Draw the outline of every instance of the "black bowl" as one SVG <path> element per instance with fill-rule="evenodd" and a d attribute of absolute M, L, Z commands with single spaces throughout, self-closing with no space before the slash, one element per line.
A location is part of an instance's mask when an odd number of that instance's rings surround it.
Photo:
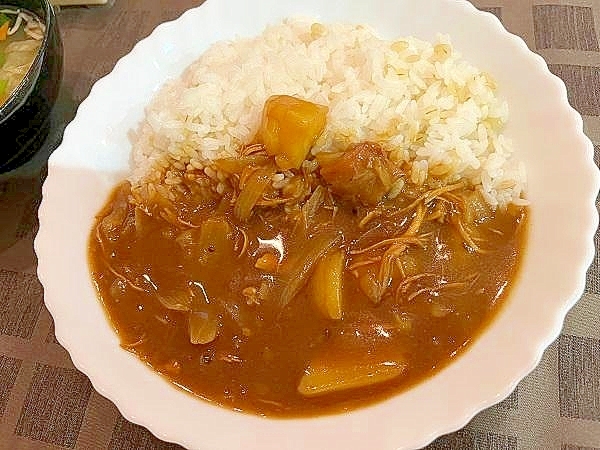
<path fill-rule="evenodd" d="M 23 81 L 0 108 L 0 134 L 3 138 L 3 143 L 0 147 L 0 173 L 8 172 L 20 166 L 26 162 L 39 150 L 48 134 L 50 126 L 50 113 L 57 97 L 62 78 L 63 62 L 63 52 L 62 43 L 57 25 L 56 16 L 50 0 L 0 0 L 0 7 L 15 7 L 24 9 L 36 14 L 46 24 L 46 31 L 40 48 L 32 66 Z"/>

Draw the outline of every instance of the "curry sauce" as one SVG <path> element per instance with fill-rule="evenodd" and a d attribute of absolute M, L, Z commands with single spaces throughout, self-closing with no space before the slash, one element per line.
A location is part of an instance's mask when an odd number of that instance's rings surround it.
<path fill-rule="evenodd" d="M 177 385 L 202 398 L 229 408 L 269 416 L 307 416 L 348 410 L 387 398 L 434 374 L 460 354 L 478 336 L 506 300 L 518 271 L 526 236 L 527 208 L 513 205 L 492 209 L 478 188 L 458 179 L 453 182 L 432 178 L 421 184 L 412 183 L 409 164 L 393 161 L 380 143 L 362 142 L 312 156 L 309 149 L 323 127 L 326 109 L 280 95 L 267 104 L 257 139 L 234 157 L 216 159 L 202 168 L 169 174 L 171 182 L 161 185 L 121 183 L 99 215 L 90 239 L 90 265 L 99 296 L 121 341 L 121 345 Z"/>

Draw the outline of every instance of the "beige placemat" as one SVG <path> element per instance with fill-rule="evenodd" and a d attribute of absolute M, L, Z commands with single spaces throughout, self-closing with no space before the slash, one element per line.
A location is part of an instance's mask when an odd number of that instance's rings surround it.
<path fill-rule="evenodd" d="M 167 449 L 180 447 L 159 441 L 143 428 L 126 421 L 112 404 L 95 392 L 87 378 L 73 367 L 68 355 L 55 340 L 51 318 L 43 305 L 41 286 L 35 275 L 36 261 L 31 245 L 37 228 L 36 210 L 40 200 L 40 179 L 44 174 L 40 160 L 11 178 L 0 178 L 0 316 L 0 449 Z M 561 336 L 546 352 L 538 368 L 522 382 L 511 396 L 500 404 L 481 413 L 461 431 L 440 438 L 430 445 L 429 449 L 487 449 L 502 450 L 523 449 L 600 450 L 600 265 L 597 257 L 588 274 L 586 293 L 568 317 Z M 523 37 L 529 46 L 546 58 L 552 71 L 563 78 L 567 85 L 570 101 L 583 114 L 586 132 L 596 145 L 600 144 L 600 0 L 476 0 L 476 5 L 497 15 L 509 30 Z M 123 0 L 115 3 L 111 8 L 62 10 L 59 15 L 65 46 L 65 77 L 60 101 L 54 117 L 55 129 L 53 140 L 59 139 L 62 126 L 73 116 L 76 106 L 87 94 L 93 81 L 107 73 L 118 59 L 160 22 L 174 18 L 184 10 L 202 2 L 189 0 Z"/>

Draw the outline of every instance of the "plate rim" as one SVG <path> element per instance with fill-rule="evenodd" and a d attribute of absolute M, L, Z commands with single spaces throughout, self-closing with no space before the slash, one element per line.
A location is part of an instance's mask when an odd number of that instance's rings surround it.
<path fill-rule="evenodd" d="M 593 239 L 594 233 L 598 226 L 598 216 L 595 206 L 595 195 L 592 200 L 592 191 L 600 189 L 600 178 L 597 169 L 589 167 L 591 188 L 586 217 L 590 220 L 587 229 L 587 252 L 580 261 L 579 278 L 570 295 L 563 303 L 556 315 L 557 323 L 538 344 L 534 354 L 515 376 L 512 382 L 499 391 L 496 396 L 464 410 L 443 426 L 434 426 L 418 440 L 404 445 L 408 447 L 426 445 L 439 436 L 463 427 L 479 412 L 508 396 L 520 381 L 535 368 L 541 359 L 544 351 L 556 338 L 560 333 L 562 324 L 567 313 L 582 295 L 585 287 L 585 270 L 592 263 L 595 251 Z M 132 55 L 139 53 L 141 48 L 153 39 L 160 38 L 160 34 L 201 10 L 215 4 L 217 0 L 209 0 L 201 5 L 185 12 L 177 19 L 161 24 L 146 38 L 136 44 L 130 53 L 119 60 L 111 73 L 94 84 L 89 95 L 79 106 L 76 117 L 66 128 L 63 143 L 50 158 L 48 176 L 43 188 L 43 199 L 39 209 L 40 229 L 35 239 L 35 249 L 39 259 L 38 276 L 44 287 L 49 283 L 46 266 L 49 256 L 50 225 L 47 221 L 49 204 L 48 199 L 52 197 L 53 175 L 61 163 L 58 158 L 61 153 L 63 145 L 68 146 L 74 138 L 74 131 L 86 114 L 91 103 L 90 99 L 98 96 L 100 91 L 115 77 L 119 75 Z M 503 36 L 512 46 L 527 54 L 546 78 L 552 81 L 559 93 L 558 97 L 563 107 L 568 105 L 567 111 L 571 121 L 570 125 L 579 142 L 573 146 L 584 148 L 584 158 L 593 162 L 593 145 L 584 133 L 582 117 L 569 105 L 566 87 L 560 79 L 551 73 L 542 57 L 530 51 L 522 39 L 506 31 L 499 20 L 490 13 L 479 11 L 470 3 L 465 0 L 459 2 L 448 0 L 427 0 L 442 4 L 453 3 L 455 8 L 461 8 L 466 15 L 478 15 L 495 33 Z M 59 312 L 51 296 L 53 290 L 49 290 L 49 295 L 44 294 L 44 300 L 56 323 L 56 336 L 61 345 L 67 349 L 75 366 L 87 375 L 95 389 L 114 403 L 125 418 L 146 427 L 159 438 L 195 448 L 196 443 L 179 437 L 171 430 L 162 429 L 154 420 L 139 414 L 134 407 L 127 405 L 127 400 L 117 398 L 105 382 L 87 371 L 87 365 L 79 350 L 55 315 Z M 306 423 L 319 419 L 300 419 Z M 370 407 L 359 410 L 365 412 Z"/>

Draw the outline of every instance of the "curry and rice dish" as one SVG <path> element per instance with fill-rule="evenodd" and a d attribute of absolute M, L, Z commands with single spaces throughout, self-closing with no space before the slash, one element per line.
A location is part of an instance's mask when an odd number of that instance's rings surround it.
<path fill-rule="evenodd" d="M 27 75 L 39 51 L 45 32 L 45 26 L 37 16 L 30 12 L 13 7 L 0 4 L 0 106 L 2 106 Z"/>
<path fill-rule="evenodd" d="M 303 416 L 348 410 L 389 397 L 429 377 L 460 354 L 483 330 L 505 301 L 516 278 L 527 235 L 527 202 L 523 199 L 524 169 L 511 158 L 511 145 L 500 133 L 506 118 L 506 106 L 496 98 L 492 78 L 466 64 L 443 37 L 435 45 L 412 39 L 385 42 L 363 27 L 288 22 L 268 28 L 260 37 L 214 45 L 178 79 L 166 85 L 149 106 L 145 120 L 133 137 L 134 172 L 114 190 L 90 234 L 90 261 L 93 280 L 122 346 L 179 386 L 207 400 L 232 409 L 278 417 Z M 273 68 L 247 96 L 217 90 L 227 78 L 231 86 L 248 79 L 245 68 L 269 65 L 271 51 L 286 52 L 299 74 L 295 80 L 288 67 Z M 215 105 L 195 103 L 204 90 L 214 93 Z M 217 65 L 229 63 L 235 68 L 224 73 Z"/>

